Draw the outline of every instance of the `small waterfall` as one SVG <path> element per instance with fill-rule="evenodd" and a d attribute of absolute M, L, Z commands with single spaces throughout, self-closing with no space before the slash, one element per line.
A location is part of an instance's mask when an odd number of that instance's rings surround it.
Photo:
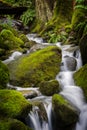
<path fill-rule="evenodd" d="M 62 95 L 71 103 L 78 109 L 80 113 L 79 120 L 76 125 L 76 126 L 75 130 L 87 130 L 87 107 L 84 97 L 83 92 L 80 87 L 76 86 L 75 86 L 73 78 L 73 73 L 77 70 L 82 66 L 82 62 L 81 57 L 80 50 L 76 50 L 75 53 L 75 54 L 74 56 L 74 52 L 67 52 L 67 48 L 69 48 L 69 46 L 63 46 L 65 47 L 61 47 L 62 51 L 62 62 L 63 64 L 61 66 L 61 71 L 57 76 L 56 78 L 59 82 L 62 89 L 63 90 L 59 93 Z M 66 56 L 74 57 L 76 59 L 77 63 L 76 70 L 74 71 L 70 71 L 68 67 L 67 68 Z"/>
<path fill-rule="evenodd" d="M 13 52 L 11 56 L 8 56 L 10 57 L 2 62 L 6 64 L 14 60 L 22 55 L 22 53 L 17 51 L 16 51 L 14 52 Z"/>
<path fill-rule="evenodd" d="M 52 109 L 51 98 L 49 101 L 49 97 L 47 100 L 47 97 L 41 96 L 42 97 L 38 97 L 38 100 L 42 101 L 44 109 L 46 113 L 45 117 L 46 115 L 45 119 L 40 113 L 42 112 L 43 113 L 38 106 L 34 106 L 33 109 L 29 114 L 29 116 L 28 114 L 31 123 L 30 124 L 31 128 L 33 128 L 35 130 L 52 130 L 52 123 L 51 119 L 52 115 Z M 37 98 L 33 99 L 34 102 L 36 100 L 37 102 Z"/>
<path fill-rule="evenodd" d="M 31 122 L 31 127 L 35 130 L 49 130 L 48 127 L 49 129 L 48 124 L 48 123 L 40 118 L 39 114 L 38 111 L 39 113 L 39 108 L 37 107 L 33 107 L 33 109 L 30 113 L 29 115 Z"/>
<path fill-rule="evenodd" d="M 29 34 L 27 35 L 26 35 L 29 40 L 31 41 L 35 41 L 35 42 L 40 44 L 43 43 L 43 39 L 41 37 L 37 37 L 37 35 L 35 34 Z"/>
<path fill-rule="evenodd" d="M 52 119 L 51 121 L 52 117 L 52 103 L 49 103 L 49 105 L 45 105 L 44 103 L 45 107 L 47 113 L 48 121 L 49 130 L 52 130 Z"/>
<path fill-rule="evenodd" d="M 76 130 L 87 130 L 87 105 L 84 105 L 82 108 L 79 118 L 79 120 L 76 126 Z"/>

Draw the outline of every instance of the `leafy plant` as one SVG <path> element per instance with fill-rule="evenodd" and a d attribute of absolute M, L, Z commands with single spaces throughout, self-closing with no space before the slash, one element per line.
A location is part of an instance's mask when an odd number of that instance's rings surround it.
<path fill-rule="evenodd" d="M 33 9 L 28 9 L 21 17 L 22 22 L 23 20 L 24 25 L 28 25 L 27 24 L 32 22 L 34 20 L 35 16 L 35 10 Z"/>

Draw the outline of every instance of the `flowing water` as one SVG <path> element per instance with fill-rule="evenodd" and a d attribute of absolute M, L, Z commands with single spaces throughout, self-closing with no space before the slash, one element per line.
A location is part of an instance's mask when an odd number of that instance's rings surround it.
<path fill-rule="evenodd" d="M 80 113 L 79 120 L 76 125 L 76 126 L 75 130 L 87 130 L 87 107 L 82 90 L 81 91 L 80 87 L 76 86 L 73 79 L 73 75 L 82 65 L 81 57 L 80 53 L 79 48 L 72 45 L 66 45 L 62 46 L 61 43 L 56 43 L 55 45 L 61 48 L 62 52 L 62 60 L 60 68 L 60 72 L 56 77 L 56 78 L 59 82 L 61 89 L 61 90 L 60 94 L 71 103 L 78 109 Z M 38 88 L 30 88 L 36 91 L 38 95 L 36 98 L 31 99 L 32 102 L 39 102 L 43 103 L 43 107 L 45 110 L 46 114 L 46 118 L 43 118 L 40 114 L 40 108 L 38 106 L 34 106 L 32 110 L 29 114 L 26 120 L 27 124 L 31 126 L 33 129 L 34 130 L 54 130 L 52 126 L 52 105 L 51 101 L 52 97 L 48 97 L 41 95 L 41 94 L 38 90 Z M 37 43 L 44 45 L 44 44 L 48 46 L 50 44 L 44 42 L 42 38 L 36 36 L 36 34 L 28 34 L 27 36 L 29 40 L 32 40 L 36 42 Z M 5 63 L 15 59 L 16 55 L 17 57 L 21 55 L 21 53 L 17 52 L 15 54 L 14 52 L 10 58 L 5 61 L 2 61 Z M 25 89 L 24 88 L 16 87 L 17 91 Z M 12 87 L 14 86 L 12 86 L 8 84 L 8 86 Z M 28 87 L 27 89 L 29 89 Z"/>

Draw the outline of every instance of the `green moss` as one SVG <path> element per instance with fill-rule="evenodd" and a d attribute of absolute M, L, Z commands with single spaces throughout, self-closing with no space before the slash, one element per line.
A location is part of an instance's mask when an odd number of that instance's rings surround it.
<path fill-rule="evenodd" d="M 7 20 L 10 22 L 6 23 L 2 23 L 0 20 L 1 24 L 0 22 L 0 27 L 1 31 L 4 29 L 9 30 L 16 36 L 18 36 L 18 32 L 19 33 L 16 29 L 12 27 L 12 20 L 7 18 Z"/>
<path fill-rule="evenodd" d="M 84 93 L 86 99 L 87 101 L 87 64 L 85 65 L 74 74 L 74 78 L 76 85 L 80 86 L 82 89 Z"/>
<path fill-rule="evenodd" d="M 26 35 L 24 34 L 22 34 L 18 37 L 25 43 L 24 46 L 26 48 L 30 48 L 37 43 L 33 41 L 29 41 Z"/>
<path fill-rule="evenodd" d="M 0 88 L 6 88 L 6 85 L 9 81 L 9 72 L 7 66 L 0 61 Z"/>
<path fill-rule="evenodd" d="M 53 80 L 49 81 L 42 81 L 39 85 L 41 93 L 45 95 L 50 96 L 54 94 L 59 92 L 59 84 L 57 80 Z"/>
<path fill-rule="evenodd" d="M 23 57 L 17 61 L 15 61 L 9 65 L 10 73 L 10 79 L 13 84 L 15 81 L 15 84 L 27 87 L 32 86 L 37 86 L 41 81 L 45 80 L 47 81 L 51 79 L 54 79 L 56 75 L 59 71 L 60 66 L 59 68 L 59 66 L 61 61 L 61 51 L 58 47 L 54 46 L 51 46 L 47 47 L 41 50 L 36 51 L 38 52 L 31 53 L 31 54 L 24 57 Z"/>
<path fill-rule="evenodd" d="M 57 104 L 56 105 L 60 103 L 62 104 L 60 105 L 67 105 L 67 101 L 60 95 L 56 94 L 52 97 L 53 104 Z"/>
<path fill-rule="evenodd" d="M 68 125 L 74 124 L 77 120 L 78 118 L 76 110 L 69 102 L 60 95 L 56 94 L 52 97 L 52 100 L 53 110 L 55 114 L 56 120 L 57 121 L 59 126 L 62 127 L 66 128 L 65 127 L 65 126 L 69 126 L 70 129 L 70 126 Z"/>
<path fill-rule="evenodd" d="M 10 50 L 14 49 L 19 48 L 24 45 L 24 42 L 19 38 L 15 36 L 14 35 L 10 30 L 8 30 L 5 29 L 1 31 L 0 36 L 0 48 L 8 50 Z"/>
<path fill-rule="evenodd" d="M 11 118 L 7 119 L 0 120 L 0 130 L 32 130 L 29 128 L 24 124 L 22 122 L 15 119 L 9 119 Z"/>
<path fill-rule="evenodd" d="M 23 42 L 24 40 L 24 44 L 25 43 L 29 41 L 25 34 L 21 34 L 19 37 Z"/>
<path fill-rule="evenodd" d="M 0 90 L 0 116 L 3 117 L 14 118 L 15 117 L 20 119 L 21 118 L 27 117 L 26 116 L 30 110 L 31 108 L 31 104 L 28 102 L 30 101 L 28 101 L 23 97 L 21 93 L 14 90 Z"/>

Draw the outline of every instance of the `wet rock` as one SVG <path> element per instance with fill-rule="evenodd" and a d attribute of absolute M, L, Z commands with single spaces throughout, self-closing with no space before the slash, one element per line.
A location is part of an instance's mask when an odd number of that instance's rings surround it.
<path fill-rule="evenodd" d="M 67 70 L 73 71 L 76 70 L 77 63 L 76 59 L 72 57 L 67 56 L 63 58 L 65 58 L 65 59 L 64 63 L 67 68 Z"/>
<path fill-rule="evenodd" d="M 20 91 L 26 99 L 31 99 L 35 97 L 37 97 L 37 93 L 33 90 L 24 90 Z"/>
<path fill-rule="evenodd" d="M 41 44 L 38 44 L 34 45 L 32 48 L 31 46 L 30 52 L 34 52 L 38 50 L 40 50 L 46 47 L 46 46 Z"/>
<path fill-rule="evenodd" d="M 32 103 L 33 107 L 33 112 L 36 113 L 37 112 L 39 116 L 40 120 L 40 121 L 44 121 L 42 120 L 47 121 L 48 121 L 47 115 L 45 107 L 43 103 L 39 101 L 35 102 Z"/>
<path fill-rule="evenodd" d="M 52 97 L 52 102 L 53 110 L 55 117 L 56 124 L 59 125 L 57 126 L 63 129 L 67 128 L 66 127 L 70 128 L 70 126 L 71 126 L 77 122 L 78 118 L 77 110 L 65 99 L 60 95 L 56 94 Z"/>
<path fill-rule="evenodd" d="M 43 95 L 52 96 L 54 94 L 59 92 L 60 91 L 59 84 L 57 80 L 53 80 L 49 81 L 43 81 L 39 84 L 40 90 L 40 91 Z"/>

